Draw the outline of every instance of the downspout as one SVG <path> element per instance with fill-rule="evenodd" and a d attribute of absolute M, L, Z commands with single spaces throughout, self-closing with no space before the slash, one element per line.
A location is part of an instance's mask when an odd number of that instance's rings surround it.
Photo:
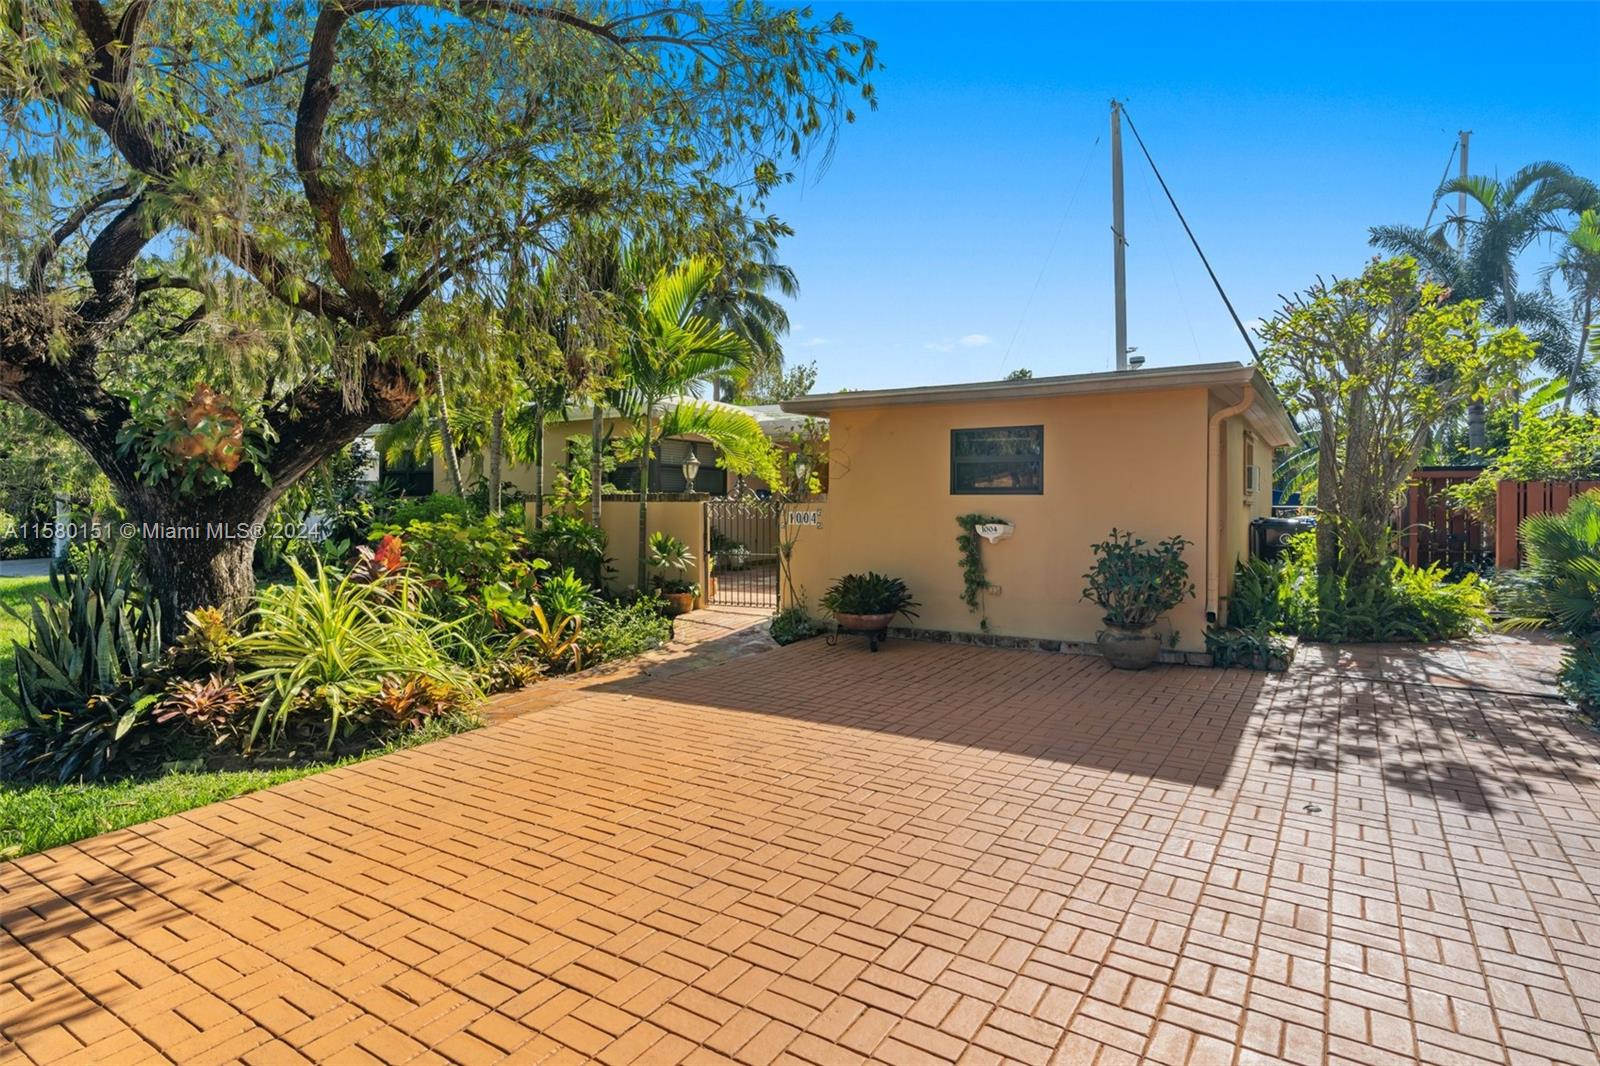
<path fill-rule="evenodd" d="M 1206 553 L 1205 602 L 1207 622 L 1214 624 L 1219 620 L 1218 563 L 1215 542 L 1217 538 L 1220 515 L 1214 516 L 1212 512 L 1218 492 L 1217 483 L 1221 444 L 1219 432 L 1224 421 L 1245 412 L 1257 398 L 1252 384 L 1246 383 L 1240 401 L 1211 415 L 1208 426 L 1206 496 Z"/>

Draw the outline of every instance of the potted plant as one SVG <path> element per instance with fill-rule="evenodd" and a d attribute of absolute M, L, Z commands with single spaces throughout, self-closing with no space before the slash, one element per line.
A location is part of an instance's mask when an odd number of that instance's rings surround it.
<path fill-rule="evenodd" d="M 820 599 L 822 607 L 832 613 L 841 628 L 854 631 L 873 632 L 886 630 L 897 613 L 912 619 L 917 616 L 913 608 L 920 606 L 912 597 L 907 586 L 899 579 L 870 572 L 866 574 L 847 574 L 833 583 Z"/>
<path fill-rule="evenodd" d="M 708 556 L 706 568 L 707 572 L 707 579 L 706 600 L 708 604 L 715 603 L 718 589 L 718 581 L 715 572 L 717 557 L 713 554 Z"/>
<path fill-rule="evenodd" d="M 667 600 L 673 615 L 683 614 L 693 609 L 695 598 L 699 591 L 698 586 L 684 577 L 696 565 L 696 560 L 683 541 L 662 531 L 658 531 L 650 536 L 648 543 L 648 562 L 652 568 L 675 573 L 676 577 L 655 576 L 654 584 Z"/>
<path fill-rule="evenodd" d="M 1194 586 L 1188 579 L 1188 565 L 1182 558 L 1183 549 L 1191 543 L 1177 535 L 1152 545 L 1114 528 L 1106 541 L 1093 545 L 1096 565 L 1084 575 L 1087 583 L 1082 596 L 1102 607 L 1105 627 L 1097 636 L 1100 651 L 1114 668 L 1143 670 L 1156 660 L 1161 641 L 1152 629 L 1161 616 L 1194 594 Z"/>

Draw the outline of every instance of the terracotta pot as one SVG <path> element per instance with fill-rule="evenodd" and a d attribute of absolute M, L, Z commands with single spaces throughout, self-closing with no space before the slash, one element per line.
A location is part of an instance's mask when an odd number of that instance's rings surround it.
<path fill-rule="evenodd" d="M 707 585 L 706 601 L 708 604 L 715 602 L 718 587 L 715 575 L 708 578 Z"/>
<path fill-rule="evenodd" d="M 1097 643 L 1104 657 L 1113 668 L 1131 670 L 1139 670 L 1147 668 L 1155 662 L 1159 654 L 1161 642 L 1151 627 L 1127 628 L 1106 623 L 1106 628 L 1098 634 Z"/>
<path fill-rule="evenodd" d="M 864 615 L 859 614 L 837 613 L 835 617 L 841 629 L 861 631 L 874 631 L 887 629 L 891 623 L 894 617 L 893 613 Z"/>
<path fill-rule="evenodd" d="M 693 609 L 694 603 L 694 592 L 669 592 L 664 595 L 669 605 L 670 613 L 675 616 L 687 613 Z"/>

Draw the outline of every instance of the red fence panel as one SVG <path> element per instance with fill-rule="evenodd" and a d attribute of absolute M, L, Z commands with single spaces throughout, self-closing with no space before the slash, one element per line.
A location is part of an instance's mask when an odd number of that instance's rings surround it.
<path fill-rule="evenodd" d="M 1503 480 L 1497 483 L 1496 510 L 1495 565 L 1499 568 L 1520 568 L 1524 560 L 1518 530 L 1523 519 L 1530 515 L 1545 513 L 1565 513 L 1571 497 L 1600 488 L 1600 481 L 1593 480 L 1573 481 L 1529 481 Z"/>
<path fill-rule="evenodd" d="M 1402 557 L 1412 566 L 1425 566 L 1436 563 L 1447 568 L 1475 568 L 1487 561 L 1495 547 L 1490 530 L 1469 512 L 1449 506 L 1444 493 L 1451 487 L 1476 478 L 1483 468 L 1477 467 L 1424 467 L 1417 470 L 1407 488 L 1398 522 Z"/>

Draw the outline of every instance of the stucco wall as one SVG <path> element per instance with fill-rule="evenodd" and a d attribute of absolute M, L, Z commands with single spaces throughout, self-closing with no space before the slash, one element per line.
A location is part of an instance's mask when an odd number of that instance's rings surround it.
<path fill-rule="evenodd" d="M 916 625 L 930 629 L 976 631 L 980 620 L 962 604 L 956 516 L 973 512 L 992 514 L 1016 524 L 1014 536 L 983 548 L 989 581 L 1001 587 L 986 598 L 990 633 L 1007 636 L 1092 641 L 1100 627 L 1099 609 L 1081 600 L 1082 575 L 1094 561 L 1089 547 L 1115 526 L 1153 541 L 1178 533 L 1196 542 L 1187 554 L 1198 595 L 1171 613 L 1165 624 L 1179 632 L 1179 649 L 1203 651 L 1208 393 L 1196 388 L 1107 395 L 839 409 L 832 413 L 830 450 L 831 482 L 826 504 L 796 504 L 792 509 L 823 509 L 823 529 L 794 528 L 793 579 L 813 609 L 830 581 L 845 572 L 873 570 L 904 578 L 922 604 Z M 950 431 L 954 429 L 1039 424 L 1044 427 L 1044 492 L 1039 495 L 951 495 L 950 490 Z"/>
<path fill-rule="evenodd" d="M 602 501 L 601 526 L 608 538 L 607 555 L 614 573 L 606 583 L 612 591 L 621 591 L 637 584 L 638 540 L 638 496 L 605 497 Z M 706 508 L 704 501 L 668 500 L 653 500 L 648 504 L 647 533 L 663 531 L 685 542 L 695 559 L 695 568 L 684 578 L 700 586 L 702 596 L 707 584 L 706 563 L 707 559 Z"/>

